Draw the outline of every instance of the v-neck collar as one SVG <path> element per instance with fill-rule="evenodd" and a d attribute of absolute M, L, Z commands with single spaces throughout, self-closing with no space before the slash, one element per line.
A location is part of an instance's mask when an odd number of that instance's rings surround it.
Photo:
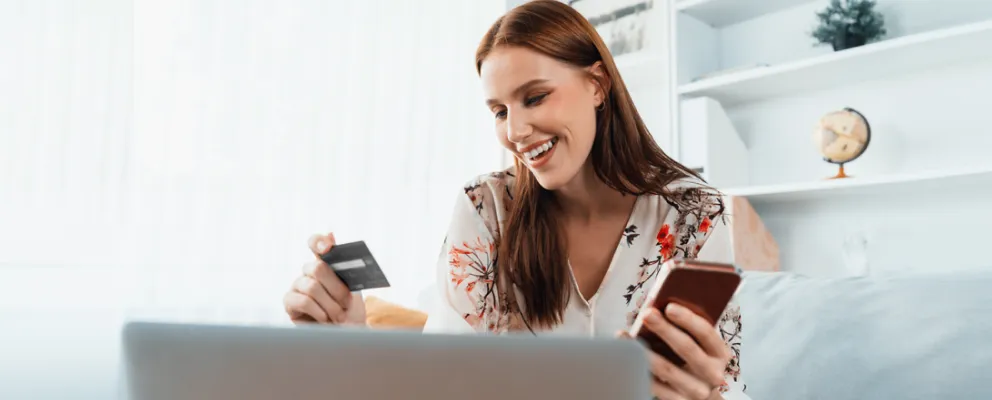
<path fill-rule="evenodd" d="M 596 290 L 590 298 L 586 299 L 583 295 L 579 287 L 571 265 L 570 258 L 566 260 L 570 278 L 572 285 L 574 291 L 582 302 L 587 308 L 591 308 L 607 283 L 616 268 L 617 260 L 621 255 L 625 239 L 625 235 L 621 235 L 612 255 L 609 266 Z M 641 206 L 642 201 L 646 196 L 636 196 L 624 227 L 624 229 L 631 226 L 637 218 L 638 212 Z"/>

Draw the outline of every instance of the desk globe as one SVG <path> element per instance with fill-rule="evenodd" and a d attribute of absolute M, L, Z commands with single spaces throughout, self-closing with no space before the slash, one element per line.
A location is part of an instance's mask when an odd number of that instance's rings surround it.
<path fill-rule="evenodd" d="M 831 180 L 851 177 L 845 173 L 844 165 L 860 157 L 868 147 L 871 137 L 871 128 L 866 118 L 859 112 L 851 108 L 844 109 L 825 114 L 819 121 L 814 131 L 813 138 L 825 161 L 839 166 L 839 171 Z"/>

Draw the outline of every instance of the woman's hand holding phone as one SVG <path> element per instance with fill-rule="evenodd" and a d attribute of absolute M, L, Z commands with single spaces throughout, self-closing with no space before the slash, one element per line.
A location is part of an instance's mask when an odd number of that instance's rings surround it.
<path fill-rule="evenodd" d="M 703 400 L 722 399 L 718 388 L 724 383 L 724 372 L 731 356 L 730 352 L 725 343 L 711 323 L 687 308 L 671 302 L 665 309 L 665 317 L 655 308 L 649 308 L 645 310 L 644 326 L 665 341 L 687 363 L 681 368 L 670 361 L 647 348 L 649 363 L 654 379 L 652 386 L 652 394 L 661 400 Z M 632 338 L 625 330 L 617 335 L 626 338 Z M 689 333 L 684 332 L 680 327 Z"/>
<path fill-rule="evenodd" d="M 297 324 L 311 323 L 365 325 L 366 316 L 364 301 L 360 292 L 352 293 L 347 286 L 320 257 L 327 252 L 336 244 L 333 234 L 313 235 L 307 242 L 316 259 L 305 264 L 301 275 L 293 282 L 291 289 L 284 295 L 284 307 L 291 320 Z"/>

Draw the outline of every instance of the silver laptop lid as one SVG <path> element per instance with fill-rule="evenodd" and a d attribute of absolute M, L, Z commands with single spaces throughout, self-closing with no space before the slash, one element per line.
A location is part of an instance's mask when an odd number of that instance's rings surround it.
<path fill-rule="evenodd" d="M 222 399 L 256 400 L 271 399 L 376 400 L 381 399 L 467 399 L 480 400 L 513 399 L 574 399 L 649 400 L 650 377 L 643 347 L 630 340 L 569 338 L 547 338 L 519 335 L 508 336 L 442 335 L 392 331 L 375 331 L 323 326 L 287 327 L 259 327 L 131 322 L 122 331 L 128 391 L 132 400 Z"/>

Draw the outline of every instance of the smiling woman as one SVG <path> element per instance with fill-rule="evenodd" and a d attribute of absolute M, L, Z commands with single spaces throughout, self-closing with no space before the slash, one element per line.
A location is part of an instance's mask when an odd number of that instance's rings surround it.
<path fill-rule="evenodd" d="M 713 233 L 726 234 L 721 195 L 703 184 L 696 174 L 668 157 L 652 138 L 635 107 L 607 47 L 591 24 L 573 9 L 555 1 L 533 1 L 511 11 L 493 25 L 480 44 L 475 61 L 500 143 L 516 158 L 513 169 L 480 177 L 466 185 L 464 201 L 453 217 L 446 244 L 448 252 L 437 264 L 444 298 L 476 330 L 498 332 L 521 330 L 599 335 L 627 329 L 641 309 L 651 283 L 665 276 L 664 261 L 703 256 L 713 261 L 727 261 L 717 248 L 704 253 L 703 246 Z M 731 392 L 744 396 L 739 373 L 740 318 L 737 306 L 731 303 L 715 330 L 681 310 L 647 310 L 651 316 L 663 312 L 697 339 L 691 342 L 666 319 L 656 318 L 655 329 L 671 343 L 684 343 L 679 352 L 693 359 L 683 370 L 652 353 L 656 383 L 653 391 L 658 398 L 712 398 Z"/>

